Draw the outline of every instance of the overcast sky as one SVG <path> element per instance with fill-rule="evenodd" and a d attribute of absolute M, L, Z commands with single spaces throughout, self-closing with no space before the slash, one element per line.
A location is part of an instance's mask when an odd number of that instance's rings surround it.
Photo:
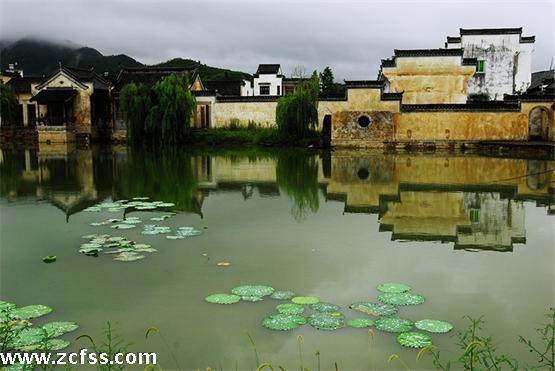
<path fill-rule="evenodd" d="M 536 35 L 533 70 L 547 69 L 555 53 L 555 0 L 531 1 L 360 1 L 347 0 L 237 1 L 231 0 L 219 1 L 207 0 L 191 1 L 93 0 L 89 1 L 69 0 L 0 0 L 1 39 L 16 39 L 27 36 L 37 36 L 54 40 L 67 41 L 96 48 L 105 55 L 124 53 L 144 63 L 150 64 L 177 57 L 192 58 L 206 64 L 254 73 L 259 63 L 281 63 L 284 74 L 289 75 L 295 66 L 302 65 L 308 70 L 321 69 L 327 65 L 331 66 L 337 79 L 375 79 L 381 58 L 391 57 L 394 48 L 442 48 L 447 35 L 457 36 L 459 28 L 524 27 L 523 35 Z"/>

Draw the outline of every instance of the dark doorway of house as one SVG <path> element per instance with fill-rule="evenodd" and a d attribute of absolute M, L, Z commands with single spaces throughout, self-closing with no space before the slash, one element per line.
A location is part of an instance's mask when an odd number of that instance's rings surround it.
<path fill-rule="evenodd" d="M 533 108 L 530 112 L 529 117 L 529 140 L 547 140 L 548 136 L 549 120 L 549 110 L 542 106 L 538 106 Z"/>
<path fill-rule="evenodd" d="M 322 130 L 322 146 L 326 147 L 330 147 L 331 145 L 331 140 L 332 120 L 332 116 L 328 114 L 324 116 Z"/>

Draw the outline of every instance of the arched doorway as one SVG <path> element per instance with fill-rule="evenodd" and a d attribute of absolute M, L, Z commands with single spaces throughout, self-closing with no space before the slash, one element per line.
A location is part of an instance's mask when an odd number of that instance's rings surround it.
<path fill-rule="evenodd" d="M 330 114 L 326 114 L 323 119 L 322 132 L 321 131 L 322 142 L 322 146 L 325 147 L 330 147 L 331 143 L 332 121 L 332 117 Z"/>
<path fill-rule="evenodd" d="M 550 121 L 549 110 L 542 106 L 536 106 L 530 111 L 529 116 L 529 140 L 548 140 L 548 132 L 550 125 Z"/>

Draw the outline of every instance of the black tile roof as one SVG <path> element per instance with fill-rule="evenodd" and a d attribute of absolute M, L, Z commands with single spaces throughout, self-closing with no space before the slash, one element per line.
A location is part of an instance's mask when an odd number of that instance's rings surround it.
<path fill-rule="evenodd" d="M 125 67 L 121 69 L 114 85 L 114 91 L 118 92 L 125 85 L 131 83 L 138 83 L 146 85 L 152 85 L 164 77 L 173 74 L 185 73 L 189 76 L 190 82 L 193 82 L 198 74 L 198 69 L 195 65 L 191 67 Z"/>
<path fill-rule="evenodd" d="M 535 36 L 521 36 L 520 38 L 520 42 L 523 43 L 534 43 L 535 41 Z"/>
<path fill-rule="evenodd" d="M 461 37 L 455 37 L 447 36 L 447 43 L 461 43 Z"/>
<path fill-rule="evenodd" d="M 347 88 L 381 88 L 384 86 L 385 82 L 384 80 L 345 80 L 345 84 Z"/>
<path fill-rule="evenodd" d="M 276 101 L 282 96 L 272 96 L 268 95 L 270 96 L 218 96 L 217 99 L 220 102 L 271 102 Z"/>
<path fill-rule="evenodd" d="M 462 63 L 463 66 L 476 66 L 478 62 L 477 58 L 463 58 Z"/>
<path fill-rule="evenodd" d="M 16 94 L 26 94 L 24 93 L 31 94 L 31 83 L 38 83 L 43 81 L 43 76 L 33 76 L 31 75 L 22 77 L 18 75 L 9 80 L 7 84 L 11 86 Z"/>
<path fill-rule="evenodd" d="M 544 70 L 546 71 L 541 71 L 533 72 L 531 76 L 531 83 L 529 89 L 534 89 L 538 87 L 543 84 L 546 79 L 553 79 L 555 76 L 555 70 Z"/>
<path fill-rule="evenodd" d="M 280 68 L 280 64 L 259 64 L 256 74 L 276 74 L 279 72 Z"/>
<path fill-rule="evenodd" d="M 242 80 L 213 80 L 211 81 L 204 81 L 203 84 L 206 89 L 216 91 L 220 94 L 226 96 L 237 96 L 241 95 L 241 87 L 245 85 L 245 82 Z"/>
<path fill-rule="evenodd" d="M 53 102 L 67 102 L 73 98 L 77 93 L 76 89 L 70 88 L 48 88 L 42 90 L 36 95 L 31 98 L 31 101 L 35 101 L 42 104 Z"/>
<path fill-rule="evenodd" d="M 447 49 L 441 48 L 443 49 L 414 49 L 408 50 L 394 49 L 394 57 L 418 57 L 439 56 L 463 56 L 463 49 L 459 48 Z"/>
<path fill-rule="evenodd" d="M 474 102 L 462 104 L 401 104 L 401 112 L 426 112 L 449 111 L 475 111 L 479 112 L 500 111 L 520 111 L 520 102 L 491 101 L 485 102 Z"/>
<path fill-rule="evenodd" d="M 522 34 L 522 27 L 518 28 L 492 28 L 470 29 L 466 29 L 460 28 L 460 35 L 486 35 L 509 34 Z"/>
<path fill-rule="evenodd" d="M 515 102 L 519 101 L 526 102 L 555 102 L 555 93 L 549 94 L 540 94 L 526 93 L 528 94 L 514 95 L 504 95 L 504 100 L 508 102 Z"/>

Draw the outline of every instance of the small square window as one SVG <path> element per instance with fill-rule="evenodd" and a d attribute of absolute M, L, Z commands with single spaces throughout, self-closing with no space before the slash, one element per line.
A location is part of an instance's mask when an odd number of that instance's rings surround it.
<path fill-rule="evenodd" d="M 261 85 L 260 88 L 260 95 L 269 95 L 270 93 L 270 86 L 268 85 Z"/>
<path fill-rule="evenodd" d="M 479 60 L 477 66 L 476 72 L 479 73 L 485 73 L 485 61 L 483 60 Z"/>

